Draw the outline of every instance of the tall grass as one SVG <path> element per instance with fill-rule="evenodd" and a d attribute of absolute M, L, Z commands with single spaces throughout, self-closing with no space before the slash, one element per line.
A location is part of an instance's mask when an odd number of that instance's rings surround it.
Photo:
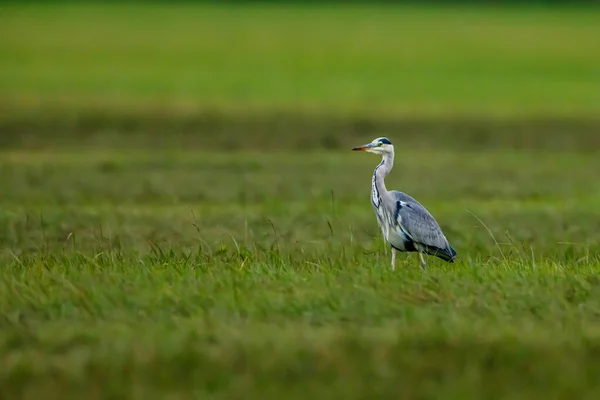
<path fill-rule="evenodd" d="M 389 269 L 389 249 L 381 242 L 369 202 L 370 175 L 377 158 L 353 153 L 239 155 L 149 151 L 133 153 L 99 152 L 5 152 L 0 167 L 4 190 L 0 192 L 0 234 L 2 271 L 0 283 L 0 386 L 7 397 L 96 398 L 125 397 L 291 398 L 344 396 L 352 398 L 401 396 L 405 398 L 559 398 L 565 391 L 580 399 L 597 393 L 598 312 L 600 305 L 597 206 L 599 190 L 593 177 L 599 166 L 597 156 L 492 151 L 485 154 L 424 151 L 400 152 L 387 186 L 412 193 L 433 212 L 460 256 L 454 265 L 430 258 L 428 272 L 422 272 L 415 255 L 399 255 L 396 272 Z"/>

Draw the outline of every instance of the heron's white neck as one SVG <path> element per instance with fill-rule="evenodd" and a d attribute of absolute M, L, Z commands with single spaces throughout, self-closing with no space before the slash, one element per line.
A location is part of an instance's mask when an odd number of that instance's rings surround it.
<path fill-rule="evenodd" d="M 383 155 L 381 163 L 375 168 L 372 181 L 372 200 L 374 204 L 378 207 L 381 198 L 389 195 L 385 185 L 384 179 L 386 175 L 390 172 L 393 166 L 394 160 L 394 156 L 393 152 Z"/>

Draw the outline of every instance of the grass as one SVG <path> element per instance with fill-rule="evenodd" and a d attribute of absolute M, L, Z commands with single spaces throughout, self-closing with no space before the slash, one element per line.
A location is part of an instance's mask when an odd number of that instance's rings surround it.
<path fill-rule="evenodd" d="M 3 275 L 0 279 L 0 384 L 7 397 L 118 397 L 145 398 L 203 396 L 211 398 L 328 397 L 335 394 L 352 398 L 401 396 L 405 398 L 557 398 L 564 392 L 581 399 L 597 396 L 600 294 L 597 210 L 600 188 L 593 176 L 600 166 L 594 155 L 491 150 L 486 153 L 452 152 L 432 149 L 402 153 L 401 149 L 387 187 L 403 189 L 417 197 L 435 214 L 461 258 L 453 265 L 429 258 L 429 271 L 421 273 L 416 256 L 400 256 L 397 272 L 389 269 L 389 252 L 377 235 L 377 226 L 369 204 L 370 175 L 378 157 L 350 152 L 273 153 L 207 154 L 186 151 L 84 152 L 13 151 L 2 155 L 0 169 L 4 189 L 0 196 Z"/>
<path fill-rule="evenodd" d="M 346 6 L 241 6 L 193 5 L 40 4 L 13 5 L 1 5 L 0 28 L 0 147 L 6 149 L 41 148 L 113 148 L 115 143 L 128 148 L 172 148 L 268 150 L 346 149 L 346 142 L 383 135 L 394 136 L 408 148 L 506 148 L 587 150 L 600 148 L 600 74 L 600 59 L 596 50 L 600 15 L 597 8 Z"/>
<path fill-rule="evenodd" d="M 408 147 L 482 148 L 495 147 L 535 149 L 542 148 L 581 150 L 600 149 L 600 74 L 600 57 L 596 50 L 600 16 L 597 8 L 466 7 L 334 6 L 228 6 L 181 4 L 177 5 L 55 4 L 20 4 L 1 5 L 0 31 L 0 148 L 114 147 L 195 148 L 201 150 L 229 148 L 295 150 L 346 148 L 345 142 L 383 135 L 394 136 Z"/>
<path fill-rule="evenodd" d="M 7 109 L 57 109 L 63 112 L 89 108 L 109 110 L 160 108 L 174 113 L 209 108 L 234 111 L 250 109 L 269 110 L 275 108 L 298 111 L 413 116 L 596 116 L 600 107 L 600 57 L 597 51 L 600 15 L 597 8 L 572 9 L 506 8 L 429 8 L 382 6 L 317 7 L 166 5 L 38 5 L 2 7 L 0 15 L 0 101 Z"/>
<path fill-rule="evenodd" d="M 299 398 L 314 397 L 435 399 L 598 398 L 599 390 L 600 309 L 599 148 L 600 65 L 597 9 L 510 8 L 314 7 L 159 5 L 12 5 L 0 6 L 0 336 L 0 385 L 2 397 L 13 398 Z M 396 144 L 396 165 L 386 184 L 415 196 L 434 214 L 460 257 L 454 265 L 430 258 L 427 272 L 421 272 L 416 255 L 399 255 L 396 272 L 389 269 L 390 251 L 381 239 L 369 200 L 371 172 L 379 160 L 373 155 L 351 153 L 349 149 L 384 134 Z"/>

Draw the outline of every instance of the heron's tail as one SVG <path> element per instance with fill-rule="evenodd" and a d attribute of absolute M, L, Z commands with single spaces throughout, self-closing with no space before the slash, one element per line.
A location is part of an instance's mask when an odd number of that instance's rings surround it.
<path fill-rule="evenodd" d="M 455 259 L 457 254 L 456 252 L 450 244 L 448 244 L 448 247 L 444 249 L 435 247 L 428 247 L 427 252 L 429 254 L 433 256 L 435 256 L 443 260 L 448 262 L 453 263 Z"/>

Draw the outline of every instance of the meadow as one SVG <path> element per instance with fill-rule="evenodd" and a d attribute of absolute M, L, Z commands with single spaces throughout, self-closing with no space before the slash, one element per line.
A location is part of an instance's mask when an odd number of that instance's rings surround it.
<path fill-rule="evenodd" d="M 599 172 L 600 13 L 594 9 L 252 6 L 68 5 L 3 5 L 0 14 L 0 318 L 0 394 L 2 398 L 295 398 L 317 397 L 425 399 L 596 398 L 600 392 L 600 255 Z M 389 268 L 390 252 L 380 236 L 370 202 L 370 179 L 379 157 L 349 150 L 378 136 L 388 136 L 398 153 L 386 186 L 415 195 L 437 218 L 460 258 L 452 265 L 430 257 L 427 271 L 421 272 L 416 255 L 399 254 L 396 271 Z"/>

